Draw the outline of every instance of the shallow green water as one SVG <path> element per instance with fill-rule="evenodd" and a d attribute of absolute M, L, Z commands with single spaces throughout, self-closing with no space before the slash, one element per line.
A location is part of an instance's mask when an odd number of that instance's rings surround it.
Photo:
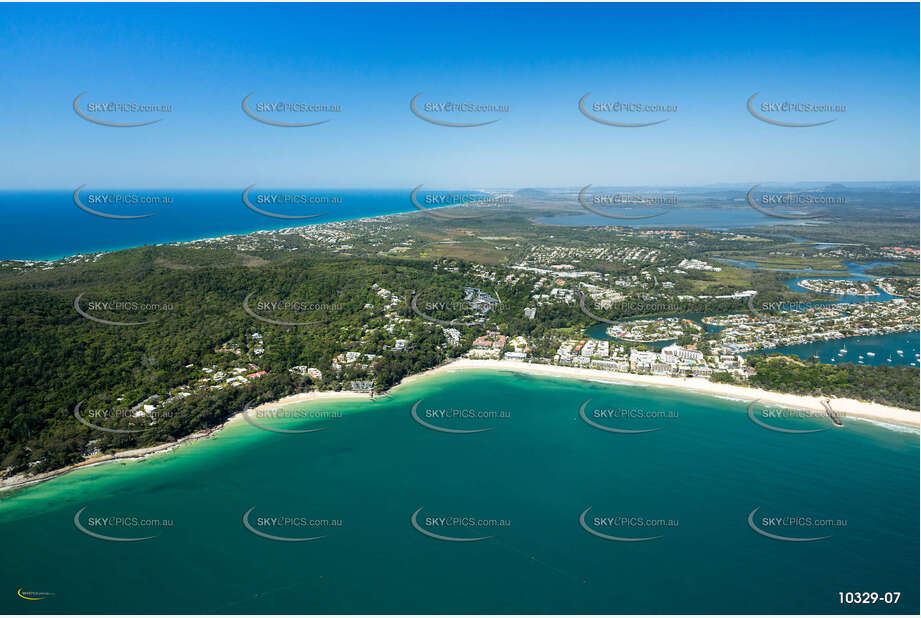
<path fill-rule="evenodd" d="M 3 551 L 0 610 L 5 612 L 444 613 L 518 612 L 629 613 L 753 612 L 758 613 L 910 613 L 918 611 L 919 435 L 845 418 L 845 429 L 830 429 L 826 418 L 777 418 L 758 406 L 753 413 L 761 422 L 785 429 L 827 429 L 818 433 L 792 434 L 768 430 L 750 420 L 746 403 L 661 389 L 483 372 L 456 372 L 419 380 L 376 402 L 315 402 L 301 407 L 346 414 L 318 422 L 272 420 L 273 426 L 290 429 L 326 427 L 314 433 L 280 434 L 239 422 L 214 437 L 147 460 L 88 468 L 0 499 L 0 541 Z M 838 591 L 901 592 L 900 605 L 840 606 Z M 836 527 L 774 526 L 764 517 L 812 516 L 847 522 Z M 169 519 L 170 527 L 100 525 L 95 518 L 110 516 Z M 330 519 L 328 526 L 271 526 L 259 517 Z M 831 537 L 814 543 L 780 541 L 757 534 L 746 520 L 756 506 L 755 525 L 770 533 L 794 538 Z M 429 411 L 449 409 L 496 413 L 494 418 L 444 419 Z M 253 507 L 248 522 L 257 532 L 291 538 L 325 536 L 316 541 L 284 542 L 266 539 L 243 526 L 243 515 Z M 85 506 L 77 521 L 89 532 L 116 537 L 156 537 L 138 542 L 107 542 L 79 531 L 73 517 Z M 589 533 L 580 524 L 580 514 L 591 506 L 585 524 L 599 533 L 625 538 L 661 537 L 641 542 L 612 541 Z M 496 521 L 446 527 L 429 518 L 467 516 Z M 416 521 L 425 532 L 456 538 L 491 537 L 470 543 L 439 540 L 414 529 L 410 517 L 421 507 Z M 607 419 L 594 413 L 603 410 L 645 411 L 645 418 Z M 595 428 L 580 418 L 580 406 L 588 399 L 585 417 L 606 428 L 655 431 L 627 435 Z M 641 517 L 644 525 L 609 526 L 601 517 Z M 15 592 L 19 590 L 54 593 L 41 601 L 22 601 Z M 444 433 L 422 426 L 410 413 L 417 400 L 416 416 L 429 425 L 478 433 Z"/>

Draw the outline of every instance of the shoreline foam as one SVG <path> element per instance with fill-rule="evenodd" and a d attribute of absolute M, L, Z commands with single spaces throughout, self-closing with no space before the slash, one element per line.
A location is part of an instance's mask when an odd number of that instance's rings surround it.
<path fill-rule="evenodd" d="M 419 373 L 407 376 L 381 396 L 386 395 L 401 387 L 435 375 L 467 370 L 506 371 L 612 384 L 667 388 L 694 392 L 709 396 L 740 401 L 760 401 L 797 409 L 804 409 L 826 414 L 821 401 L 827 399 L 838 416 L 876 422 L 872 424 L 891 431 L 903 431 L 906 427 L 914 430 L 920 427 L 921 412 L 844 398 L 834 399 L 775 392 L 749 387 L 711 382 L 702 378 L 678 378 L 625 373 L 509 360 L 457 359 Z M 168 452 L 184 444 L 213 436 L 229 424 L 243 420 L 243 410 L 230 417 L 221 425 L 183 437 L 173 442 L 98 456 L 60 469 L 32 476 L 21 474 L 0 480 L 0 492 L 28 486 L 58 477 L 78 469 L 119 461 L 141 460 L 156 454 Z M 292 395 L 259 405 L 251 410 L 274 406 L 284 406 L 324 399 L 370 400 L 369 394 L 350 391 L 312 391 Z"/>
<path fill-rule="evenodd" d="M 531 374 L 538 374 L 611 383 L 665 387 L 698 392 L 709 395 L 747 401 L 759 401 L 825 413 L 821 401 L 827 398 L 832 407 L 840 416 L 880 420 L 918 428 L 921 412 L 846 398 L 829 398 L 783 393 L 742 386 L 712 382 L 703 378 L 678 378 L 637 374 L 506 360 L 487 360 L 461 359 L 454 362 L 432 369 L 412 377 L 419 377 L 448 370 L 483 369 L 514 371 Z"/>

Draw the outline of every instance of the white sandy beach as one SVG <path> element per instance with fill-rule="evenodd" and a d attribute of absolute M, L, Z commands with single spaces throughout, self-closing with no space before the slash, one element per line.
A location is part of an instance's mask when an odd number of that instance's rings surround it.
<path fill-rule="evenodd" d="M 753 388 L 712 382 L 702 378 L 678 378 L 624 373 L 600 370 L 531 363 L 521 361 L 459 359 L 403 379 L 394 389 L 409 384 L 428 376 L 466 370 L 508 371 L 623 384 L 631 384 L 682 389 L 712 395 L 750 401 L 756 400 L 795 409 L 802 409 L 824 413 L 823 398 L 780 393 Z M 212 436 L 228 424 L 242 421 L 242 411 L 227 420 L 224 424 L 206 431 L 200 431 L 170 443 L 89 458 L 82 462 L 57 470 L 33 476 L 17 475 L 0 480 L 0 491 L 33 484 L 59 476 L 76 469 L 117 461 L 142 459 L 158 453 L 167 452 L 182 444 Z M 920 412 L 851 399 L 835 398 L 828 401 L 835 413 L 846 419 L 850 417 L 882 421 L 919 428 Z M 293 395 L 252 408 L 253 411 L 320 400 L 370 400 L 369 394 L 350 391 L 313 391 Z"/>
<path fill-rule="evenodd" d="M 370 393 L 365 393 L 350 391 L 310 391 L 312 392 L 299 393 L 292 395 L 251 408 L 250 411 L 258 411 L 283 406 L 313 401 L 334 399 L 343 400 L 370 400 Z M 243 410 L 228 419 L 225 424 L 237 422 L 243 419 Z"/>
<path fill-rule="evenodd" d="M 401 383 L 407 383 L 427 375 L 456 370 L 501 370 L 562 377 L 603 381 L 620 384 L 635 384 L 683 389 L 713 395 L 752 401 L 757 400 L 786 407 L 820 412 L 824 413 L 823 398 L 782 393 L 741 386 L 711 382 L 703 378 L 680 378 L 624 373 L 602 370 L 529 363 L 521 361 L 460 359 L 408 378 Z M 920 412 L 851 399 L 831 398 L 829 402 L 833 410 L 843 417 L 855 417 L 871 419 L 919 427 Z"/>

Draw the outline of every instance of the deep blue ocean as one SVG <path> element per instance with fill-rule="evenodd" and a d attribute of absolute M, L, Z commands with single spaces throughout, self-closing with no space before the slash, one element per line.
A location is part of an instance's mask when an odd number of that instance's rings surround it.
<path fill-rule="evenodd" d="M 88 186 L 79 193 L 79 200 L 87 207 L 102 213 L 132 216 L 157 213 L 153 216 L 137 219 L 109 219 L 85 212 L 74 203 L 74 191 L 0 192 L 0 210 L 5 226 L 0 252 L 0 259 L 50 260 L 77 254 L 254 232 L 413 211 L 408 190 L 368 190 L 276 189 L 255 186 L 249 197 L 252 205 L 272 213 L 290 215 L 323 215 L 307 219 L 279 219 L 254 212 L 243 203 L 243 187 L 239 190 L 114 190 Z M 313 198 L 325 199 L 326 204 L 301 204 L 296 201 Z M 141 200 L 158 197 L 160 204 L 127 203 L 134 199 Z M 98 203 L 107 195 L 118 196 L 120 203 Z M 275 194 L 283 201 L 269 202 Z"/>
<path fill-rule="evenodd" d="M 153 215 L 134 219 L 114 219 L 94 215 L 82 209 L 74 202 L 74 190 L 36 191 L 0 191 L 0 213 L 6 225 L 3 243 L 0 247 L 0 259 L 50 260 L 80 254 L 270 230 L 416 211 L 411 202 L 409 189 L 372 190 L 310 189 L 279 189 L 256 186 L 249 195 L 250 203 L 260 209 L 276 214 L 312 217 L 296 219 L 277 218 L 255 212 L 243 203 L 244 186 L 237 190 L 114 189 L 86 186 L 79 193 L 79 200 L 87 208 L 103 214 L 128 216 Z M 712 229 L 761 225 L 771 222 L 770 218 L 753 211 L 734 211 L 730 221 L 722 209 L 686 209 L 649 220 L 617 221 L 591 214 L 541 218 L 535 222 L 558 225 L 623 225 L 641 227 L 697 226 Z M 428 191 L 420 191 L 419 198 L 423 203 Z M 303 203 L 318 198 L 326 203 Z"/>

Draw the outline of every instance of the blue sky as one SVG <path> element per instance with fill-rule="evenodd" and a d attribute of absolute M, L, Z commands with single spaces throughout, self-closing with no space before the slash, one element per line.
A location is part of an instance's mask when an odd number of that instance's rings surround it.
<path fill-rule="evenodd" d="M 0 5 L 0 65 L 5 86 L 0 141 L 6 159 L 0 169 L 0 189 L 70 189 L 82 184 L 114 188 L 240 188 L 248 186 L 374 188 L 622 185 L 694 185 L 726 182 L 916 180 L 919 166 L 918 4 L 422 5 L 264 5 Z M 257 99 L 331 103 L 343 106 L 328 124 L 307 128 L 276 128 L 246 118 L 239 103 L 251 90 Z M 761 123 L 745 110 L 746 99 L 758 90 L 766 100 L 806 101 L 847 105 L 830 126 L 792 129 Z M 502 104 L 510 107 L 493 126 L 457 129 L 428 124 L 409 113 L 409 100 L 420 91 L 424 100 Z M 592 122 L 579 113 L 576 102 L 591 90 L 590 100 L 678 105 L 665 124 L 645 128 L 614 128 Z M 164 117 L 157 125 L 129 129 L 102 127 L 78 118 L 70 105 L 83 90 L 87 100 L 170 104 L 172 113 L 117 117 L 121 121 Z M 662 115 L 646 114 L 636 120 L 659 119 Z"/>

